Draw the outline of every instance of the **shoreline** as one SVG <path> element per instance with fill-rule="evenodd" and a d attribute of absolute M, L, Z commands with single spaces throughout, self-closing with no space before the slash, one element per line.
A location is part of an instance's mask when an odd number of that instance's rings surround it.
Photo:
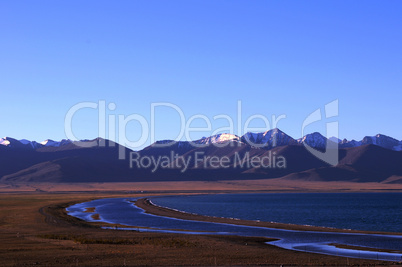
<path fill-rule="evenodd" d="M 0 209 L 1 221 L 0 234 L 0 250 L 2 254 L 2 266 L 26 266 L 30 265 L 49 266 L 165 266 L 245 266 L 277 266 L 281 265 L 294 266 L 341 266 L 348 265 L 361 266 L 388 265 L 393 264 L 388 261 L 369 259 L 336 257 L 338 256 L 289 250 L 265 243 L 273 239 L 257 237 L 198 234 L 197 235 L 168 233 L 158 233 L 143 231 L 119 231 L 108 229 L 101 229 L 103 222 L 88 222 L 66 214 L 65 208 L 72 205 L 102 198 L 131 197 L 143 198 L 153 194 L 128 194 L 124 192 L 112 194 L 95 192 L 82 194 L 72 193 L 56 194 L 43 192 L 34 194 L 18 194 L 0 195 L 3 206 Z M 154 195 L 166 195 L 166 193 L 159 192 Z"/>
<path fill-rule="evenodd" d="M 335 238 L 332 243 L 323 245 L 319 242 L 313 241 L 311 249 L 301 249 L 304 243 L 296 240 L 286 241 L 287 237 L 281 234 L 265 235 L 253 234 L 244 236 L 235 234 L 233 235 L 215 235 L 208 232 L 203 233 L 190 231 L 192 234 L 187 235 L 185 230 L 177 228 L 154 232 L 163 235 L 168 234 L 174 235 L 178 234 L 186 236 L 202 236 L 214 238 L 222 238 L 225 240 L 228 238 L 242 238 L 247 237 L 252 239 L 257 238 L 268 238 L 269 242 L 263 242 L 269 246 L 273 246 L 286 251 L 302 252 L 310 254 L 326 255 L 336 257 L 361 259 L 370 260 L 377 260 L 391 262 L 397 262 L 398 257 L 402 257 L 402 251 L 396 247 L 386 248 L 378 248 L 375 246 L 368 246 L 363 243 L 359 245 L 345 244 Z M 276 231 L 287 231 L 296 233 L 298 232 L 309 231 L 313 235 L 321 234 L 326 235 L 330 233 L 346 234 L 356 234 L 369 237 L 369 235 L 373 235 L 372 239 L 379 235 L 387 235 L 400 236 L 402 233 L 373 232 L 310 226 L 278 223 L 254 221 L 225 218 L 211 217 L 188 213 L 159 206 L 153 204 L 151 200 L 152 196 L 144 196 L 133 200 L 129 200 L 129 203 L 139 209 L 144 213 L 167 218 L 172 218 L 182 220 L 217 223 L 231 225 L 247 226 Z M 133 230 L 140 234 L 143 232 L 138 229 L 146 229 L 149 227 L 125 226 L 119 225 L 120 230 Z M 91 221 L 90 224 L 96 224 L 100 223 L 108 225 L 111 224 L 104 221 Z M 109 229 L 117 230 L 117 227 L 101 227 L 105 230 Z M 274 243 L 284 239 L 286 243 L 279 245 Z M 296 246 L 289 247 L 288 244 L 297 244 Z M 319 247 L 314 247 L 316 243 Z M 350 250 L 346 252 L 340 250 Z M 366 254 L 361 256 L 361 252 Z M 301 246 L 297 245 L 300 242 Z"/>
<path fill-rule="evenodd" d="M 290 224 L 282 223 L 259 221 L 246 220 L 229 218 L 207 216 L 205 215 L 194 214 L 176 210 L 156 205 L 147 197 L 145 197 L 132 202 L 136 206 L 142 209 L 146 213 L 158 216 L 167 217 L 185 220 L 218 223 L 238 225 L 257 227 L 272 228 L 277 229 L 297 231 L 304 231 L 327 232 L 347 233 L 368 234 L 391 235 L 402 235 L 402 233 L 374 231 L 367 231 L 347 229 L 340 229 L 336 228 L 315 226 Z"/>

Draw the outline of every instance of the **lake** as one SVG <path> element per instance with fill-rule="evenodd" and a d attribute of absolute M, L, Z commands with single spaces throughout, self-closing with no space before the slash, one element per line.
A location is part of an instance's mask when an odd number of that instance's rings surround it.
<path fill-rule="evenodd" d="M 402 232 L 402 193 L 276 193 L 272 194 L 228 194 L 183 196 L 151 197 L 152 202 L 157 205 L 191 213 L 211 216 L 284 223 L 330 227 L 335 228 L 371 231 Z"/>
<path fill-rule="evenodd" d="M 400 199 L 402 194 L 390 194 L 250 194 L 179 196 L 149 197 L 153 202 L 159 205 L 190 212 L 221 217 L 231 217 L 255 220 L 277 221 L 289 223 L 305 224 L 327 226 L 339 228 L 351 228 L 371 230 L 400 231 L 399 227 L 395 225 L 401 218 Z M 100 221 L 137 227 L 133 228 L 118 227 L 119 230 L 130 230 L 190 234 L 208 234 L 254 236 L 268 237 L 279 239 L 269 244 L 287 249 L 340 256 L 393 261 L 399 261 L 402 256 L 401 252 L 382 252 L 337 248 L 331 243 L 401 251 L 402 247 L 402 235 L 391 235 L 303 231 L 288 230 L 217 223 L 184 220 L 147 214 L 132 203 L 138 198 L 114 198 L 100 199 L 73 205 L 67 208 L 69 215 L 88 221 L 97 221 L 90 216 L 96 213 L 100 215 Z M 95 212 L 86 212 L 89 207 L 95 207 Z M 383 218 L 393 218 L 390 222 Z M 372 229 L 377 224 L 380 228 Z"/>

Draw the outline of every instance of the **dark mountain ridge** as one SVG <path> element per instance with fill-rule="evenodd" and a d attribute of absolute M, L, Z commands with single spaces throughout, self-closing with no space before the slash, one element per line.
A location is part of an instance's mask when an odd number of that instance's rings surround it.
<path fill-rule="evenodd" d="M 0 147 L 0 182 L 7 183 L 48 182 L 122 182 L 157 181 L 203 181 L 249 179 L 265 179 L 278 178 L 292 180 L 374 182 L 402 183 L 402 151 L 395 151 L 395 141 L 385 136 L 377 135 L 373 142 L 352 147 L 343 147 L 339 144 L 339 164 L 332 166 L 317 158 L 306 149 L 304 143 L 324 152 L 323 144 L 328 140 L 317 132 L 298 140 L 295 140 L 277 129 L 258 134 L 248 134 L 249 142 L 244 138 L 228 134 L 223 134 L 189 142 L 159 141 L 137 152 L 121 146 L 111 141 L 99 138 L 77 142 L 66 141 L 60 142 L 47 142 L 53 145 L 33 146 L 28 140 L 23 143 L 11 138 L 3 138 Z M 119 159 L 120 151 L 124 151 L 125 159 Z M 157 166 L 157 159 L 161 164 Z"/>

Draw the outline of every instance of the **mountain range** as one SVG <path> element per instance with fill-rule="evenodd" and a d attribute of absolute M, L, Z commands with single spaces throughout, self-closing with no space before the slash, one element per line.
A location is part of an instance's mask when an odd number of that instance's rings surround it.
<path fill-rule="evenodd" d="M 265 132 L 257 133 L 249 132 L 241 136 L 225 133 L 208 137 L 204 137 L 198 140 L 190 142 L 185 141 L 178 143 L 185 144 L 189 144 L 204 145 L 222 143 L 229 141 L 245 143 L 250 145 L 268 149 L 278 146 L 301 144 L 305 143 L 314 148 L 325 148 L 326 146 L 327 138 L 317 132 L 305 135 L 305 136 L 299 139 L 294 139 L 277 128 Z M 356 147 L 371 144 L 397 151 L 402 151 L 402 139 L 401 141 L 385 135 L 378 134 L 374 136 L 365 136 L 361 141 L 343 139 L 343 140 L 334 137 L 330 137 L 328 141 L 338 143 L 339 148 L 343 148 Z M 87 142 L 91 140 L 72 141 L 68 139 L 64 139 L 60 141 L 56 141 L 49 139 L 39 143 L 35 141 L 30 141 L 25 139 L 17 140 L 9 137 L 0 138 L 0 145 L 16 148 L 34 149 L 39 149 L 45 147 L 60 147 L 79 142 Z M 173 143 L 173 140 L 164 140 L 156 142 L 160 144 L 165 143 Z"/>
<path fill-rule="evenodd" d="M 263 179 L 278 178 L 288 180 L 371 182 L 388 183 L 402 183 L 402 142 L 384 135 L 368 136 L 359 141 L 333 138 L 328 139 L 319 133 L 309 134 L 299 139 L 294 139 L 277 128 L 261 133 L 247 133 L 242 136 L 230 134 L 219 134 L 190 142 L 184 141 L 161 140 L 139 151 L 133 151 L 109 140 L 101 139 L 76 141 L 66 140 L 57 141 L 47 140 L 40 143 L 23 139 L 19 140 L 7 137 L 0 139 L 0 182 L 6 183 L 37 182 L 125 182 L 148 181 L 192 181 L 197 180 L 206 181 L 245 179 Z M 303 144 L 324 151 L 328 142 L 336 142 L 339 148 L 339 164 L 332 166 L 317 158 L 308 151 Z M 136 156 L 137 162 L 159 158 L 170 159 L 163 168 L 145 168 L 131 162 L 133 152 Z M 271 162 L 281 158 L 286 159 L 286 166 L 277 168 L 272 164 L 266 168 L 251 164 L 254 159 L 267 159 Z M 216 166 L 208 159 L 215 158 L 228 158 L 225 166 Z M 185 171 L 179 166 L 188 161 Z M 118 158 L 124 150 L 125 160 Z M 197 160 L 197 155 L 203 156 Z"/>

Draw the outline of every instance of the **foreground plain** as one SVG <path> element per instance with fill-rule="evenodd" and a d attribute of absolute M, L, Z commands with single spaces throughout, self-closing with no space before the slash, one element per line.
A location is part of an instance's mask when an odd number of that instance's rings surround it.
<path fill-rule="evenodd" d="M 394 263 L 357 259 L 352 259 L 286 250 L 264 244 L 271 239 L 226 236 L 168 234 L 127 231 L 105 230 L 99 228 L 102 223 L 87 223 L 66 215 L 65 208 L 73 203 L 108 197 L 132 197 L 147 196 L 157 194 L 165 194 L 160 188 L 156 187 L 157 192 L 153 192 L 148 188 L 148 192 L 136 193 L 134 189 L 129 191 L 126 184 L 125 190 L 108 191 L 102 190 L 98 186 L 90 193 L 87 186 L 83 187 L 88 192 L 80 192 L 79 187 L 69 188 L 70 192 L 46 192 L 27 190 L 23 192 L 12 192 L 9 187 L 0 194 L 0 253 L 2 266 L 23 266 L 28 265 L 51 266 L 127 266 L 150 265 L 200 265 L 204 266 L 219 265 L 330 265 L 389 265 Z M 60 185 L 47 185 L 48 188 L 61 188 Z M 108 188 L 115 188 L 123 186 L 109 184 Z M 216 188 L 221 191 L 226 188 Z M 64 190 L 69 189 L 65 184 Z"/>

